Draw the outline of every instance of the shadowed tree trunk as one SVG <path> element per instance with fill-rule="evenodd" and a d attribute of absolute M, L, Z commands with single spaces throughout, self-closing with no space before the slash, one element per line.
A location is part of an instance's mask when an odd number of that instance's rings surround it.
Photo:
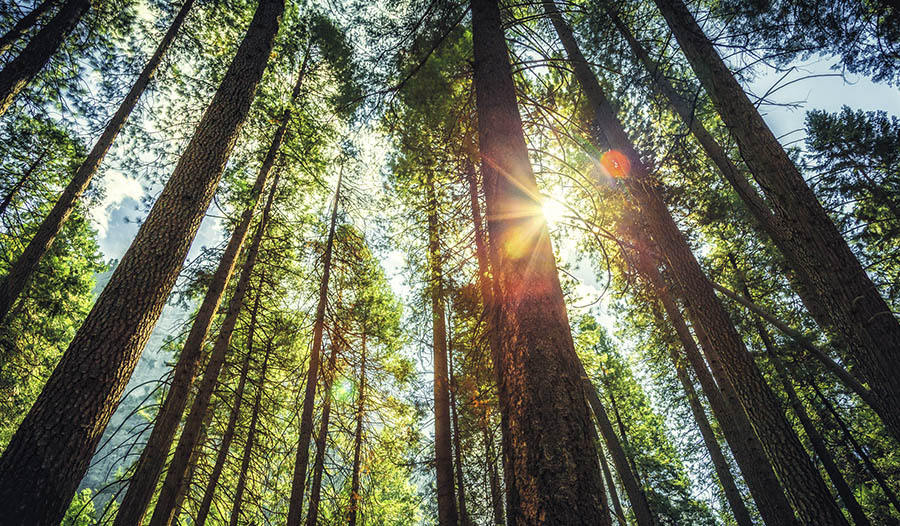
<path fill-rule="evenodd" d="M 33 8 L 29 13 L 25 15 L 8 31 L 0 38 L 0 55 L 4 54 L 29 30 L 34 26 L 44 13 L 57 4 L 57 0 L 44 0 Z"/>
<path fill-rule="evenodd" d="M 322 414 L 319 432 L 315 443 L 316 451 L 313 467 L 313 478 L 310 490 L 310 499 L 307 520 L 307 526 L 317 526 L 318 522 L 322 480 L 324 472 L 324 464 L 330 419 L 332 399 L 332 388 L 334 379 L 337 372 L 337 347 L 336 342 L 332 341 L 330 354 L 327 369 L 324 373 L 323 398 Z"/>
<path fill-rule="evenodd" d="M 34 35 L 30 41 L 22 51 L 0 71 L 0 116 L 4 115 L 19 94 L 27 85 L 44 67 L 91 6 L 90 0 L 67 0 L 59 10 L 38 33 Z"/>
<path fill-rule="evenodd" d="M 0 322 L 4 319 L 12 305 L 20 295 L 40 261 L 50 248 L 56 237 L 75 208 L 77 202 L 89 185 L 107 152 L 143 93 L 156 73 L 164 55 L 168 49 L 192 6 L 194 0 L 186 0 L 153 54 L 104 130 L 102 134 L 75 173 L 47 216 L 42 222 L 23 252 L 11 266 L 8 273 L 0 283 Z"/>
<path fill-rule="evenodd" d="M 881 471 L 873 464 L 871 459 L 851 433 L 846 424 L 833 405 L 823 394 L 819 389 L 815 382 L 809 382 L 817 396 L 837 423 L 845 437 L 849 442 L 857 455 L 863 462 L 866 468 L 875 479 L 877 483 L 893 506 L 896 512 L 900 513 L 900 500 L 897 495 L 891 488 Z"/>
<path fill-rule="evenodd" d="M 545 0 L 544 5 L 568 54 L 579 83 L 591 106 L 604 137 L 593 137 L 596 146 L 608 145 L 617 152 L 609 158 L 632 196 L 637 202 L 653 236 L 691 306 L 691 311 L 713 345 L 704 349 L 710 362 L 721 362 L 769 458 L 787 490 L 788 498 L 806 523 L 820 525 L 847 525 L 846 520 L 834 502 L 818 471 L 806 453 L 793 428 L 741 339 L 665 205 L 660 190 L 660 186 L 627 135 L 589 66 L 581 54 L 573 35 L 552 2 Z"/>
<path fill-rule="evenodd" d="M 450 398 L 448 374 L 446 317 L 444 299 L 437 203 L 433 171 L 429 170 L 426 176 L 427 217 L 429 238 L 428 251 L 429 281 L 428 287 L 431 300 L 433 347 L 433 377 L 435 437 L 434 441 L 438 512 L 438 526 L 455 526 L 458 522 L 458 517 L 454 494 L 451 433 Z"/>
<path fill-rule="evenodd" d="M 233 395 L 233 401 L 228 421 L 224 430 L 213 467 L 206 484 L 201 502 L 193 522 L 198 526 L 203 526 L 208 518 L 213 498 L 229 454 L 229 450 L 234 438 L 236 427 L 240 412 L 253 350 L 253 338 L 255 333 L 262 286 L 256 293 L 251 312 L 250 325 L 248 329 L 247 346 L 247 352 L 241 370 L 237 387 Z M 197 452 L 201 444 L 199 440 L 192 450 Z M 207 410 L 207 415 L 211 415 L 213 411 Z M 177 519 L 177 513 L 172 516 Z"/>
<path fill-rule="evenodd" d="M 753 522 L 732 474 L 727 460 L 719 444 L 701 401 L 697 393 L 683 361 L 674 348 L 673 344 L 668 344 L 676 375 L 684 390 L 687 401 L 720 482 L 726 499 L 738 526 L 753 526 Z M 658 327 L 664 327 L 664 320 L 657 304 L 653 304 L 652 309 Z"/>
<path fill-rule="evenodd" d="M 362 451 L 363 435 L 363 426 L 365 411 L 366 367 L 366 334 L 363 330 L 361 346 L 360 371 L 358 383 L 359 387 L 356 420 L 356 427 L 354 435 L 354 452 L 351 481 L 350 494 L 350 502 L 348 512 L 348 526 L 356 526 L 360 500 L 360 472 Z"/>
<path fill-rule="evenodd" d="M 133 483 L 129 485 L 116 518 L 115 526 L 129 526 L 139 523 L 149 504 L 188 401 L 188 394 L 197 374 L 205 341 L 232 275 L 263 193 L 278 156 L 279 151 L 286 134 L 291 115 L 290 106 L 282 116 L 259 170 L 250 194 L 250 203 L 244 210 L 220 259 L 175 366 L 171 387 L 157 417 L 150 437 L 138 462 Z M 305 71 L 305 59 L 292 93 L 291 102 L 295 102 L 300 93 Z"/>
<path fill-rule="evenodd" d="M 822 327 L 829 327 L 847 343 L 863 379 L 867 381 L 874 395 L 880 400 L 886 427 L 900 440 L 900 361 L 896 358 L 900 345 L 900 324 L 788 155 L 681 0 L 655 0 L 681 48 L 738 145 L 743 159 L 769 200 L 778 228 L 782 229 L 783 237 L 794 242 L 787 248 L 786 257 L 798 271 L 798 277 L 808 276 L 810 290 L 818 297 L 826 315 L 816 308 L 810 312 Z"/>
<path fill-rule="evenodd" d="M 644 254 L 650 249 L 643 245 L 637 259 L 640 271 L 653 289 L 663 306 L 667 316 L 681 343 L 688 362 L 691 366 L 714 415 L 764 521 L 768 525 L 789 525 L 797 523 L 792 509 L 755 433 L 746 414 L 740 406 L 729 406 L 728 400 L 736 400 L 731 382 L 724 376 L 724 372 L 720 374 L 721 383 L 717 385 L 704 360 L 678 306 L 672 296 L 654 261 Z M 733 393 L 724 397 L 724 392 Z"/>
<path fill-rule="evenodd" d="M 246 486 L 246 481 L 257 429 L 261 400 L 265 382 L 270 355 L 272 347 L 272 343 L 270 340 L 267 344 L 261 371 L 252 409 L 251 419 L 245 444 L 242 456 L 242 460 L 237 481 L 237 485 L 233 499 L 233 505 L 230 517 L 229 526 L 236 526 L 240 515 L 243 497 Z"/>
<path fill-rule="evenodd" d="M 58 523 L 87 468 L 95 448 L 174 285 L 186 255 L 213 196 L 268 59 L 284 6 L 283 0 L 261 0 L 254 19 L 200 124 L 166 185 L 132 243 L 45 386 L 0 459 L 0 514 L 9 524 L 38 525 Z"/>
<path fill-rule="evenodd" d="M 498 3 L 494 0 L 471 0 L 475 87 L 480 151 L 486 198 L 491 263 L 494 279 L 493 300 L 498 310 L 499 348 L 493 358 L 502 422 L 508 525 L 537 524 L 593 524 L 605 514 L 600 493 L 603 487 L 597 452 L 590 429 L 593 424 L 587 410 L 579 360 L 576 356 L 552 249 L 524 139 Z"/>
<path fill-rule="evenodd" d="M 298 444 L 293 475 L 287 520 L 287 526 L 300 526 L 309 456 L 309 449 L 312 433 L 315 396 L 318 380 L 324 324 L 333 247 L 339 204 L 343 172 L 341 169 L 337 181 L 328 234 L 322 264 L 323 272 L 319 290 L 317 307 L 313 329 L 313 343 L 309 360 L 299 433 Z"/>
<path fill-rule="evenodd" d="M 614 479 L 608 465 L 604 451 L 598 446 L 600 450 L 600 459 L 601 467 L 609 489 L 610 500 L 612 501 L 614 513 L 620 526 L 626 526 L 626 521 L 625 516 L 617 491 Z"/>
<path fill-rule="evenodd" d="M 196 446 L 201 424 L 209 408 L 211 398 L 227 355 L 233 335 L 251 280 L 261 245 L 269 220 L 281 173 L 276 173 L 267 200 L 250 246 L 218 335 L 209 355 L 209 359 L 199 384 L 190 410 L 184 424 L 150 521 L 150 526 L 169 526 L 173 520 L 174 504 L 179 488 L 183 485 L 184 477 L 191 452 Z M 251 327 L 255 327 L 255 319 L 251 318 Z M 265 278 L 260 277 L 260 289 Z"/>
<path fill-rule="evenodd" d="M 767 355 L 775 370 L 777 377 L 788 400 L 790 406 L 800 422 L 816 455 L 822 463 L 827 473 L 849 513 L 854 523 L 858 526 L 870 526 L 870 522 L 829 451 L 822 436 L 816 428 L 796 392 L 793 384 L 768 332 L 759 319 L 753 319 L 754 326 L 764 346 Z M 733 255 L 729 253 L 728 258 L 735 271 L 742 292 L 748 299 L 752 299 L 745 277 Z"/>
<path fill-rule="evenodd" d="M 184 509 L 184 502 L 190 494 L 190 492 L 194 477 L 197 473 L 197 469 L 200 458 L 202 454 L 202 445 L 205 443 L 214 412 L 209 411 L 204 421 L 198 441 L 198 447 L 194 449 L 190 458 L 188 469 L 180 491 L 177 495 L 174 516 L 176 522 Z"/>
<path fill-rule="evenodd" d="M 582 368 L 583 380 L 588 397 L 588 401 L 595 416 L 602 435 L 612 458 L 615 467 L 627 495 L 638 526 L 652 526 L 658 524 L 651 510 L 645 493 L 633 471 L 626 452 L 614 430 L 612 424 L 596 390 L 587 375 Z"/>

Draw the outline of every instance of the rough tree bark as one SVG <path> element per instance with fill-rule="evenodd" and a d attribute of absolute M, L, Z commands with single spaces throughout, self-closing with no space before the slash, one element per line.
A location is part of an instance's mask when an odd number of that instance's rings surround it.
<path fill-rule="evenodd" d="M 157 417 L 151 434 L 138 462 L 132 482 L 129 486 L 123 499 L 114 526 L 129 526 L 140 523 L 154 492 L 177 429 L 187 404 L 189 391 L 194 382 L 200 363 L 204 343 L 229 283 L 268 180 L 278 158 L 280 149 L 286 135 L 292 112 L 290 105 L 284 112 L 261 165 L 250 193 L 250 203 L 243 211 L 223 252 L 181 351 L 175 367 L 170 389 Z M 306 70 L 305 58 L 291 96 L 291 106 L 299 96 Z"/>
<path fill-rule="evenodd" d="M 337 372 L 337 345 L 333 340 L 330 345 L 332 347 L 326 371 L 324 371 L 323 400 L 322 413 L 319 432 L 315 442 L 316 452 L 313 465 L 313 478 L 310 489 L 310 495 L 309 508 L 307 516 L 307 526 L 317 526 L 318 522 L 322 480 L 324 472 L 324 464 L 331 410 L 333 381 Z"/>
<path fill-rule="evenodd" d="M 259 384 L 256 390 L 247 437 L 242 454 L 242 459 L 237 481 L 237 486 L 233 498 L 233 505 L 230 517 L 229 526 L 237 526 L 240 515 L 244 491 L 246 487 L 247 477 L 252 451 L 254 445 L 259 418 L 260 405 L 266 377 L 269 360 L 272 347 L 272 343 L 270 340 L 267 344 L 259 379 Z"/>
<path fill-rule="evenodd" d="M 0 116 L 4 115 L 16 98 L 27 85 L 43 68 L 75 27 L 81 18 L 91 7 L 91 0 L 68 0 L 47 23 L 30 41 L 18 56 L 8 63 L 0 72 Z"/>
<path fill-rule="evenodd" d="M 0 322 L 4 319 L 12 305 L 23 291 L 40 261 L 50 248 L 63 226 L 74 210 L 79 199 L 87 189 L 100 164 L 143 93 L 156 73 L 164 55 L 170 46 L 193 4 L 193 0 L 186 0 L 153 54 L 107 125 L 103 132 L 62 193 L 47 216 L 42 222 L 23 252 L 11 266 L 8 273 L 0 283 Z"/>
<path fill-rule="evenodd" d="M 808 276 L 810 289 L 820 300 L 825 316 L 817 308 L 810 311 L 822 327 L 829 327 L 846 342 L 857 364 L 857 370 L 881 402 L 887 428 L 900 440 L 900 324 L 788 155 L 681 0 L 655 0 L 681 48 L 738 145 L 743 159 L 769 200 L 778 227 L 783 230 L 783 236 L 793 241 L 786 256 L 798 269 L 800 277 Z"/>
<path fill-rule="evenodd" d="M 596 447 L 589 428 L 593 425 L 585 403 L 585 395 L 552 249 L 524 139 L 498 3 L 494 0 L 471 0 L 475 86 L 480 150 L 485 190 L 494 286 L 493 300 L 497 306 L 500 347 L 493 359 L 502 423 L 508 521 L 509 525 L 540 524 L 594 524 L 605 512 L 600 494 L 603 486 Z"/>
<path fill-rule="evenodd" d="M 332 252 L 336 227 L 343 171 L 338 176 L 330 222 L 329 230 L 322 262 L 323 273 L 319 288 L 318 301 L 313 330 L 313 343 L 309 360 L 296 456 L 292 482 L 287 521 L 287 526 L 300 526 L 309 456 L 309 450 L 312 432 L 316 388 L 318 381 L 325 313 L 327 302 L 328 286 L 331 269 Z"/>
<path fill-rule="evenodd" d="M 0 55 L 5 54 L 27 31 L 31 29 L 44 14 L 52 7 L 57 4 L 57 0 L 44 0 L 33 8 L 29 13 L 25 15 L 11 28 L 0 38 Z"/>
<path fill-rule="evenodd" d="M 191 408 L 185 421 L 150 521 L 150 526 L 167 526 L 172 522 L 175 502 L 179 489 L 183 484 L 185 473 L 191 452 L 196 446 L 202 422 L 208 410 L 213 392 L 229 349 L 234 330 L 241 312 L 269 220 L 281 173 L 276 173 L 258 224 L 242 267 L 240 276 L 234 290 L 217 337 L 209 356 L 206 368 L 198 386 Z M 255 327 L 255 320 L 251 319 L 251 327 Z M 264 278 L 260 278 L 261 288 Z"/>
<path fill-rule="evenodd" d="M 453 476 L 449 382 L 448 377 L 446 316 L 444 303 L 438 213 L 433 171 L 429 171 L 426 176 L 426 202 L 429 240 L 428 246 L 429 290 L 431 301 L 432 319 L 434 414 L 435 436 L 434 442 L 439 526 L 453 526 L 458 524 L 458 512 L 455 501 Z"/>
<path fill-rule="evenodd" d="M 256 294 L 252 308 L 247 340 L 247 352 L 241 368 L 238 384 L 233 394 L 233 400 L 227 423 L 223 432 L 213 468 L 209 475 L 202 499 L 193 522 L 198 526 L 204 526 L 209 514 L 215 492 L 229 454 L 230 447 L 235 435 L 236 426 L 240 415 L 253 349 L 253 340 L 256 328 L 261 296 L 261 286 Z M 200 440 L 193 448 L 194 452 L 198 451 L 200 446 Z M 206 418 L 210 417 L 212 413 L 208 408 Z M 177 518 L 177 513 L 172 515 Z"/>
<path fill-rule="evenodd" d="M 266 65 L 284 6 L 283 0 L 261 0 L 254 19 L 216 93 L 172 175 L 132 243 L 0 460 L 0 515 L 11 524 L 43 525 L 59 523 L 88 465 L 95 448 L 170 293 L 192 241 L 210 203 Z"/>
<path fill-rule="evenodd" d="M 626 187 L 637 202 L 653 237 L 692 307 L 691 312 L 700 322 L 712 346 L 704 349 L 710 362 L 721 362 L 769 458 L 787 490 L 789 499 L 806 523 L 821 525 L 847 525 L 846 520 L 831 497 L 825 484 L 786 417 L 777 399 L 749 354 L 736 330 L 664 203 L 658 182 L 635 148 L 618 119 L 612 106 L 579 49 L 572 33 L 551 1 L 545 1 L 544 5 L 566 50 L 578 81 L 591 106 L 603 137 L 593 137 L 596 147 L 607 145 L 618 153 L 613 159 Z"/>

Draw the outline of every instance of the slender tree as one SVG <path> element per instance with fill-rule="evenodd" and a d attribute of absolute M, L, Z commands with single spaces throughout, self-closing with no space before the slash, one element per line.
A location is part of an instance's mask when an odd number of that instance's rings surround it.
<path fill-rule="evenodd" d="M 313 342 L 306 379 L 300 426 L 287 520 L 287 526 L 300 526 L 303 500 L 305 489 L 306 475 L 309 459 L 309 450 L 312 432 L 316 388 L 318 380 L 329 281 L 331 270 L 335 231 L 337 223 L 343 173 L 342 168 L 338 176 L 330 219 L 329 228 L 322 263 L 322 276 L 319 288 L 318 299 L 313 328 Z"/>
<path fill-rule="evenodd" d="M 316 452 L 313 465 L 313 477 L 310 489 L 309 509 L 307 515 L 307 526 L 317 526 L 318 522 L 325 457 L 331 413 L 332 399 L 332 389 L 334 380 L 337 373 L 337 365 L 338 347 L 333 339 L 331 346 L 327 368 L 324 372 L 322 413 L 319 431 L 315 441 Z"/>
<path fill-rule="evenodd" d="M 0 514 L 13 524 L 55 524 L 61 519 L 96 446 L 179 273 L 180 268 L 216 188 L 267 63 L 284 6 L 283 0 L 261 0 L 247 33 L 206 112 L 166 186 L 125 255 L 0 460 Z"/>
<path fill-rule="evenodd" d="M 789 498 L 803 520 L 810 524 L 847 524 L 785 415 L 777 399 L 751 357 L 682 234 L 665 205 L 657 181 L 626 133 L 588 64 L 579 50 L 573 34 L 552 2 L 547 0 L 544 5 L 574 68 L 577 80 L 590 103 L 595 120 L 602 131 L 603 137 L 594 137 L 595 146 L 607 145 L 613 149 L 606 161 L 624 182 L 631 195 L 639 205 L 652 235 L 679 283 L 682 293 L 690 296 L 690 312 L 698 320 L 712 345 L 704 349 L 710 362 L 721 361 L 739 399 L 764 447 L 767 456 L 782 479 Z"/>
<path fill-rule="evenodd" d="M 193 4 L 193 0 L 186 0 L 179 11 L 151 57 L 90 152 L 79 167 L 59 198 L 26 247 L 0 283 L 0 323 L 5 318 L 13 304 L 25 288 L 33 273 L 59 233 L 63 225 L 74 210 L 77 202 L 87 189 L 107 152 L 158 69 L 163 57 L 177 34 Z"/>
<path fill-rule="evenodd" d="M 242 268 L 240 276 L 230 300 L 217 337 L 207 361 L 206 368 L 198 386 L 193 401 L 171 460 L 150 521 L 150 526 L 169 526 L 174 518 L 175 504 L 178 494 L 183 487 L 186 472 L 192 452 L 197 446 L 199 434 L 221 371 L 226 359 L 235 327 L 244 304 L 244 300 L 249 289 L 262 242 L 268 226 L 281 173 L 277 171 Z M 251 320 L 251 327 L 255 327 L 255 320 Z"/>
<path fill-rule="evenodd" d="M 366 335 L 364 331 L 361 339 L 360 362 L 360 369 L 358 381 L 358 397 L 356 411 L 356 417 L 354 437 L 354 453 L 351 471 L 351 482 L 347 520 L 349 526 L 356 526 L 361 498 L 360 490 L 361 486 L 360 479 L 360 471 L 362 459 L 363 435 L 363 425 L 365 414 L 366 378 Z"/>
<path fill-rule="evenodd" d="M 0 71 L 0 116 L 6 113 L 19 94 L 27 85 L 44 67 L 78 23 L 81 18 L 91 7 L 91 0 L 67 0 L 41 30 L 35 34 L 23 50 Z"/>
<path fill-rule="evenodd" d="M 287 132 L 292 113 L 292 105 L 284 111 L 250 192 L 250 202 L 241 215 L 223 252 L 175 366 L 169 392 L 154 422 L 154 427 L 135 468 L 133 476 L 122 502 L 114 526 L 126 526 L 139 523 L 149 504 L 178 426 L 188 402 L 188 394 L 196 376 L 201 361 L 203 346 L 214 318 L 231 278 L 258 206 L 278 156 Z M 307 62 L 305 57 L 291 95 L 291 105 L 296 101 L 301 92 Z"/>
<path fill-rule="evenodd" d="M 859 371 L 881 403 L 887 428 L 900 440 L 900 361 L 897 356 L 900 339 L 900 324 L 802 176 L 797 167 L 767 125 L 687 8 L 681 0 L 655 0 L 657 5 L 693 69 L 738 145 L 743 159 L 765 193 L 779 228 L 783 229 L 785 237 L 794 241 L 785 254 L 800 276 L 808 276 L 812 293 L 817 296 L 822 308 L 809 311 L 821 326 L 832 328 L 850 348 Z"/>
<path fill-rule="evenodd" d="M 251 456 L 256 436 L 262 396 L 264 389 L 269 360 L 272 349 L 272 342 L 268 341 L 266 345 L 262 366 L 251 412 L 251 418 L 242 455 L 242 459 L 237 481 L 237 485 L 233 498 L 233 505 L 230 516 L 229 526 L 237 526 L 240 515 L 250 464 Z"/>
<path fill-rule="evenodd" d="M 33 9 L 21 18 L 4 34 L 0 38 L 0 55 L 4 54 L 29 30 L 34 27 L 42 16 L 58 3 L 58 0 L 43 0 L 42 2 L 34 6 Z"/>

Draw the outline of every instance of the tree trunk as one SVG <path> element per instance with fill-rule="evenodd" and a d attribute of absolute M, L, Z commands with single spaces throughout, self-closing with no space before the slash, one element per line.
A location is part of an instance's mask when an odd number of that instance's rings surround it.
<path fill-rule="evenodd" d="M 627 495 L 638 526 L 653 526 L 658 524 L 651 510 L 645 493 L 633 471 L 626 452 L 615 432 L 596 390 L 587 375 L 583 370 L 583 380 L 591 408 L 592 408 L 602 435 L 613 460 L 614 465 Z"/>
<path fill-rule="evenodd" d="M 758 316 L 764 319 L 780 331 L 791 338 L 838 379 L 843 385 L 856 394 L 884 419 L 883 410 L 880 405 L 880 401 L 873 396 L 871 391 L 866 388 L 842 366 L 838 364 L 828 356 L 827 352 L 815 345 L 801 332 L 787 325 L 752 301 L 716 283 L 712 283 L 713 288 L 730 299 L 740 304 Z"/>
<path fill-rule="evenodd" d="M 253 350 L 253 338 L 255 331 L 261 294 L 261 288 L 257 292 L 252 309 L 247 342 L 247 352 L 241 370 L 237 387 L 233 395 L 233 402 L 227 423 L 223 433 L 213 468 L 209 476 L 200 505 L 197 512 L 194 522 L 197 526 L 203 526 L 207 519 L 215 492 L 229 454 L 230 446 L 234 438 L 236 427 L 240 412 Z M 197 451 L 201 445 L 198 439 L 198 443 L 194 446 L 193 451 Z M 213 412 L 207 409 L 207 416 Z"/>
<path fill-rule="evenodd" d="M 682 344 L 688 362 L 691 366 L 709 403 L 713 414 L 731 450 L 745 481 L 765 523 L 769 526 L 796 524 L 794 514 L 771 465 L 765 455 L 762 445 L 754 431 L 744 410 L 740 405 L 729 406 L 728 400 L 736 400 L 732 384 L 722 372 L 718 373 L 719 384 L 714 380 L 680 311 L 656 265 L 649 257 L 641 253 L 636 260 L 640 271 L 645 277 L 662 303 L 667 316 Z M 698 338 L 703 334 L 698 330 Z"/>
<path fill-rule="evenodd" d="M 39 168 L 47 155 L 47 150 L 43 150 L 38 156 L 19 177 L 19 178 L 12 186 L 3 198 L 3 200 L 0 204 L 0 216 L 6 213 L 6 209 L 11 205 L 13 200 L 22 188 L 28 182 L 35 170 Z M 3 317 L 0 317 L 0 321 L 3 321 Z"/>
<path fill-rule="evenodd" d="M 283 0 L 260 0 L 259 8 L 234 59 L 192 139 L 143 225 L 48 381 L 43 390 L 0 459 L 0 514 L 13 524 L 41 525 L 59 522 L 90 461 L 91 456 L 159 316 L 215 190 L 254 95 L 271 50 L 283 10 Z"/>
<path fill-rule="evenodd" d="M 429 291 L 431 299 L 433 344 L 433 377 L 435 436 L 434 442 L 439 526 L 457 526 L 458 518 L 454 494 L 450 413 L 450 399 L 447 355 L 447 337 L 442 275 L 437 203 L 433 171 L 429 171 L 426 176 L 427 208 L 427 215 L 429 239 L 428 252 L 429 278 Z"/>
<path fill-rule="evenodd" d="M 272 206 L 278 185 L 280 174 L 276 173 L 260 220 L 250 246 L 227 310 L 201 380 L 170 464 L 150 522 L 150 526 L 168 526 L 172 521 L 176 496 L 183 481 L 190 454 L 196 444 L 202 421 L 209 407 L 210 401 L 228 352 L 235 327 L 241 312 L 258 256 L 261 243 L 269 221 Z M 251 315 L 251 328 L 255 328 L 255 310 Z M 260 291 L 264 280 L 260 278 Z"/>
<path fill-rule="evenodd" d="M 867 469 L 876 481 L 884 493 L 887 498 L 892 504 L 896 512 L 900 513 L 900 500 L 895 493 L 890 487 L 884 476 L 872 462 L 869 456 L 855 439 L 839 414 L 832 404 L 823 394 L 815 384 L 814 382 L 809 382 L 818 397 L 835 420 L 846 438 Z"/>
<path fill-rule="evenodd" d="M 328 369 L 324 372 L 323 401 L 322 414 L 319 432 L 316 438 L 316 453 L 313 466 L 313 478 L 310 490 L 310 499 L 307 520 L 307 526 L 317 526 L 318 522 L 322 479 L 324 471 L 324 464 L 331 410 L 333 381 L 337 372 L 337 347 L 334 341 L 331 341 L 331 351 L 328 364 Z"/>
<path fill-rule="evenodd" d="M 313 329 L 313 343 L 310 356 L 300 424 L 298 444 L 293 475 L 287 520 L 287 526 L 300 526 L 309 456 L 309 449 L 312 433 L 315 396 L 318 380 L 325 312 L 327 303 L 328 285 L 331 269 L 332 252 L 335 233 L 343 172 L 341 171 L 338 177 L 323 260 L 323 273 L 319 289 L 317 309 Z"/>
<path fill-rule="evenodd" d="M 605 454 L 599 446 L 600 452 L 600 461 L 603 473 L 608 485 L 610 498 L 612 501 L 613 507 L 617 521 L 620 526 L 626 526 L 627 522 L 625 516 L 617 491 L 614 479 L 608 465 Z"/>
<path fill-rule="evenodd" d="M 78 200 L 88 187 L 101 162 L 151 80 L 156 73 L 163 57 L 176 35 L 193 4 L 193 0 L 186 0 L 158 46 L 99 138 L 68 184 L 47 216 L 42 222 L 23 252 L 14 262 L 0 284 L 0 322 L 4 319 L 12 305 L 20 295 L 40 261 L 50 248 L 54 240 L 73 211 Z M 70 3 L 80 0 L 69 0 Z"/>
<path fill-rule="evenodd" d="M 361 459 L 363 440 L 363 426 L 365 410 L 366 364 L 366 335 L 363 330 L 361 349 L 361 360 L 359 382 L 359 388 L 356 421 L 356 427 L 354 435 L 354 453 L 352 471 L 350 494 L 350 502 L 348 512 L 348 526 L 356 526 L 361 498 L 360 493 L 360 475 Z"/>
<path fill-rule="evenodd" d="M 775 346 L 768 332 L 759 319 L 754 319 L 754 326 L 764 346 L 767 355 L 774 368 L 779 381 L 791 407 L 801 424 L 816 455 L 820 460 L 856 526 L 870 526 L 870 522 L 827 448 L 823 438 L 814 425 L 796 392 L 784 365 L 777 353 Z M 752 300 L 752 296 L 743 273 L 739 267 L 733 254 L 729 254 L 728 258 L 735 271 L 740 287 L 746 298 Z"/>
<path fill-rule="evenodd" d="M 7 64 L 0 72 L 0 116 L 4 115 L 19 94 L 34 77 L 40 72 L 91 6 L 90 0 L 67 0 L 56 14 L 31 40 L 18 56 Z"/>
<path fill-rule="evenodd" d="M 727 501 L 738 526 L 753 526 L 753 522 L 732 474 L 727 460 L 722 450 L 684 363 L 674 347 L 670 345 L 670 354 L 676 375 L 684 390 L 687 401 L 700 432 Z M 659 327 L 663 327 L 664 321 L 656 303 L 653 307 L 654 316 Z"/>
<path fill-rule="evenodd" d="M 595 137 L 595 146 L 607 144 L 624 159 L 619 165 L 626 186 L 641 208 L 641 212 L 686 297 L 693 307 L 690 312 L 699 320 L 713 347 L 705 350 L 710 362 L 721 361 L 758 435 L 769 458 L 782 480 L 792 503 L 807 523 L 821 525 L 847 525 L 846 520 L 832 499 L 830 493 L 783 412 L 778 400 L 772 392 L 741 339 L 665 205 L 659 188 L 660 184 L 654 177 L 629 139 L 593 73 L 582 55 L 570 30 L 550 0 L 543 3 L 568 54 L 576 75 L 599 123 L 605 140 Z"/>
<path fill-rule="evenodd" d="M 479 136 L 495 291 L 493 297 L 498 309 L 500 347 L 493 359 L 502 422 L 508 524 L 593 524 L 605 513 L 600 493 L 603 487 L 597 452 L 590 431 L 591 419 L 585 403 L 585 394 L 546 223 L 541 214 L 539 195 L 527 152 L 497 0 L 472 0 L 474 75 Z"/>
<path fill-rule="evenodd" d="M 233 499 L 233 506 L 230 517 L 229 526 L 236 526 L 240 515 L 243 496 L 246 486 L 246 480 L 248 471 L 258 423 L 261 400 L 265 382 L 268 364 L 272 347 L 272 343 L 270 340 L 267 344 L 261 371 L 253 405 L 248 432 L 242 455 L 242 460 L 237 481 L 237 485 Z"/>
<path fill-rule="evenodd" d="M 8 31 L 0 38 L 0 55 L 4 54 L 30 29 L 34 26 L 43 14 L 47 12 L 50 8 L 57 4 L 57 0 L 44 0 L 25 15 Z"/>
<path fill-rule="evenodd" d="M 499 473 L 497 469 L 497 458 L 494 453 L 493 434 L 490 428 L 490 421 L 488 417 L 487 407 L 485 407 L 482 419 L 482 431 L 485 448 L 485 452 L 486 472 L 488 476 L 488 483 L 490 490 L 492 522 L 495 525 L 501 526 L 505 524 L 505 516 L 503 504 L 503 498 L 500 486 L 500 480 Z"/>
<path fill-rule="evenodd" d="M 200 363 L 204 343 L 231 278 L 262 195 L 274 166 L 290 120 L 291 108 L 284 111 L 251 190 L 250 204 L 244 209 L 218 264 L 175 366 L 171 387 L 157 417 L 150 437 L 138 462 L 133 482 L 129 485 L 116 518 L 115 526 L 128 526 L 139 524 L 151 499 L 179 424 L 187 404 L 189 391 L 195 380 Z M 299 95 L 305 73 L 305 61 L 292 93 L 291 102 L 295 102 Z"/>
<path fill-rule="evenodd" d="M 453 435 L 453 448 L 459 515 L 459 526 L 472 526 L 468 513 L 466 504 L 464 474 L 462 464 L 461 440 L 457 410 L 457 400 L 456 396 L 458 388 L 453 369 L 453 351 L 452 338 L 448 337 L 448 370 L 450 386 L 449 390 L 451 415 Z M 453 327 L 449 320 L 449 312 L 448 314 L 448 326 Z"/>
<path fill-rule="evenodd" d="M 202 455 L 202 447 L 205 442 L 209 428 L 213 415 L 213 411 L 209 411 L 204 421 L 198 441 L 198 445 L 192 452 L 184 482 L 181 487 L 181 491 L 177 495 L 174 516 L 176 523 L 181 515 L 184 508 L 184 502 L 190 494 L 192 484 L 197 471 L 197 467 L 199 460 Z"/>
<path fill-rule="evenodd" d="M 900 324 L 794 164 L 681 0 L 655 0 L 681 48 L 739 146 L 742 157 L 768 198 L 783 237 L 794 242 L 785 255 L 798 271 L 798 277 L 809 277 L 809 289 L 818 297 L 827 315 L 816 317 L 819 325 L 833 329 L 848 345 L 861 373 L 885 410 L 886 426 L 896 438 L 900 439 L 900 361 L 896 358 L 900 345 Z M 822 314 L 811 310 L 812 315 Z"/>

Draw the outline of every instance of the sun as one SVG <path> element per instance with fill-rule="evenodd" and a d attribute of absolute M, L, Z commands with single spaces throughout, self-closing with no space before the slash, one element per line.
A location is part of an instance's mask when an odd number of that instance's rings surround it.
<path fill-rule="evenodd" d="M 560 201 L 549 196 L 545 196 L 542 207 L 542 211 L 549 227 L 552 228 L 558 226 L 569 212 L 566 206 Z"/>

